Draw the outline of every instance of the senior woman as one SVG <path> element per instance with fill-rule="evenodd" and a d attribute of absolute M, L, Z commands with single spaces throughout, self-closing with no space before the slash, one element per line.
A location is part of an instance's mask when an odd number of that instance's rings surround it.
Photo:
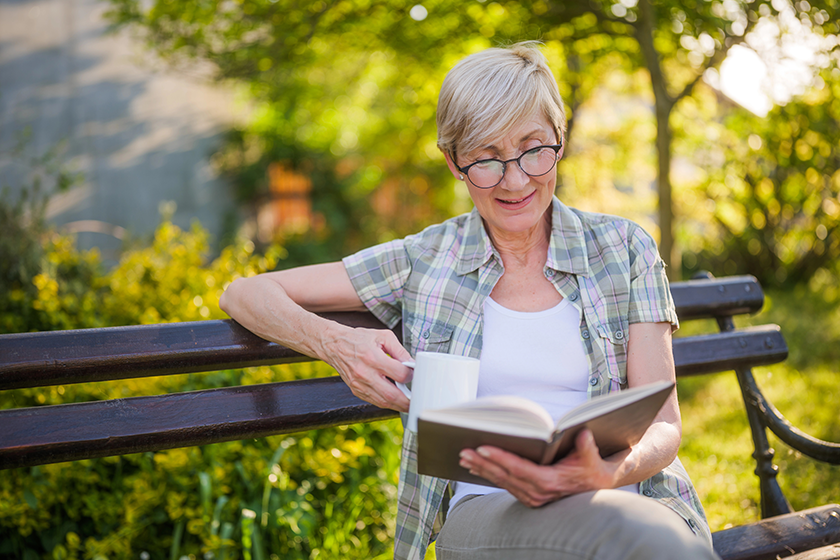
<path fill-rule="evenodd" d="M 660 257 L 651 238 L 630 220 L 572 210 L 555 198 L 556 164 L 564 150 L 565 114 L 557 86 L 541 52 L 529 43 L 487 50 L 465 58 L 452 69 L 443 83 L 438 105 L 438 144 L 454 177 L 465 182 L 475 209 L 409 237 L 367 249 L 338 262 L 269 273 L 234 281 L 222 297 L 221 308 L 252 332 L 332 364 L 356 395 L 376 405 L 406 412 L 409 402 L 392 381 L 408 381 L 411 372 L 400 363 L 420 350 L 480 357 L 479 395 L 498 393 L 525 395 L 543 404 L 555 418 L 587 398 L 675 376 L 670 337 L 678 322 Z M 597 559 L 715 558 L 703 511 L 689 478 L 676 457 L 681 435 L 678 402 L 674 391 L 640 442 L 630 449 L 602 459 L 588 430 L 579 434 L 574 452 L 553 466 L 540 466 L 491 446 L 461 452 L 462 465 L 500 488 L 445 481 L 416 473 L 416 433 L 405 430 L 399 487 L 395 558 L 421 559 L 434 535 L 436 516 L 446 517 L 436 545 L 440 559 L 592 558 Z M 390 330 L 351 329 L 318 317 L 314 312 L 367 309 L 390 327 L 402 322 L 404 348 Z"/>

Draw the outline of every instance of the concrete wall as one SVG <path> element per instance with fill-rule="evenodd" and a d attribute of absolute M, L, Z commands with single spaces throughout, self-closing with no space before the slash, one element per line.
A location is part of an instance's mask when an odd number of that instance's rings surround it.
<path fill-rule="evenodd" d="M 219 234 L 224 214 L 233 210 L 229 186 L 213 172 L 208 158 L 219 145 L 222 133 L 242 115 L 231 92 L 212 84 L 191 68 L 192 76 L 163 67 L 127 30 L 111 35 L 102 16 L 108 4 L 95 0 L 0 0 L 0 186 L 10 186 L 14 192 L 31 182 L 31 166 L 25 162 L 64 142 L 63 158 L 70 168 L 82 172 L 83 181 L 71 190 L 53 198 L 49 208 L 50 221 L 77 231 L 80 247 L 99 246 L 107 260 L 115 257 L 121 244 L 118 237 L 124 233 L 138 237 L 152 232 L 160 220 L 159 205 L 165 201 L 175 201 L 177 208 L 173 221 L 186 228 L 196 218 L 214 234 Z M 22 156 L 11 153 L 25 130 L 30 134 Z"/>

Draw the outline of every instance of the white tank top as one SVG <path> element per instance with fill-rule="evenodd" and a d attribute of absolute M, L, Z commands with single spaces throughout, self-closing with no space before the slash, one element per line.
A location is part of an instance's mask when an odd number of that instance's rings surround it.
<path fill-rule="evenodd" d="M 484 312 L 483 339 L 477 396 L 498 395 L 514 395 L 526 397 L 538 403 L 546 409 L 556 422 L 561 416 L 575 406 L 586 401 L 588 392 L 589 365 L 580 335 L 580 311 L 565 299 L 552 308 L 538 312 L 521 312 L 508 309 L 488 297 L 485 301 Z M 450 502 L 450 508 L 466 495 L 505 491 L 497 488 L 461 482 L 455 484 L 455 493 Z M 637 491 L 637 484 L 630 489 Z"/>

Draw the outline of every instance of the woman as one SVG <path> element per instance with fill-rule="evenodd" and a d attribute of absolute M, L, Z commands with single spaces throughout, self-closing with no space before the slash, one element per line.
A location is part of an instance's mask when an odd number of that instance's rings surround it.
<path fill-rule="evenodd" d="M 536 399 L 556 417 L 590 396 L 675 377 L 670 335 L 678 324 L 662 264 L 652 239 L 636 225 L 624 219 L 575 211 L 555 199 L 556 165 L 564 150 L 565 114 L 557 86 L 542 54 L 527 43 L 470 55 L 451 70 L 443 84 L 437 108 L 438 144 L 453 175 L 465 183 L 476 209 L 404 239 L 373 247 L 334 263 L 275 272 L 233 282 L 219 303 L 228 314 L 255 333 L 332 364 L 357 396 L 375 405 L 407 412 L 409 402 L 392 381 L 407 381 L 411 372 L 400 363 L 420 350 L 481 357 L 479 394 L 512 393 Z M 554 466 L 540 466 L 490 446 L 461 452 L 462 465 L 496 484 L 500 489 L 453 482 L 450 504 L 444 504 L 448 482 L 416 473 L 416 434 L 405 430 L 400 478 L 395 558 L 421 559 L 432 537 L 437 513 L 447 514 L 437 545 L 438 558 L 715 558 L 703 512 L 690 481 L 676 457 L 682 431 L 677 400 L 674 392 L 637 446 L 602 460 L 589 432 L 579 434 L 574 452 Z M 320 318 L 312 312 L 367 309 L 390 327 L 402 321 L 404 348 L 390 331 L 348 328 Z"/>

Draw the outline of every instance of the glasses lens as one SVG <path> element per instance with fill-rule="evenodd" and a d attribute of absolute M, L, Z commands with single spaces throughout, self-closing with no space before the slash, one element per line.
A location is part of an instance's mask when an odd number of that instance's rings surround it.
<path fill-rule="evenodd" d="M 524 153 L 519 160 L 522 170 L 529 175 L 534 176 L 540 176 L 547 173 L 552 169 L 556 162 L 557 154 L 553 148 L 544 147 L 540 147 Z"/>
<path fill-rule="evenodd" d="M 478 163 L 469 168 L 468 174 L 471 181 L 476 186 L 485 188 L 494 186 L 501 181 L 503 174 L 503 163 L 497 160 L 487 160 Z"/>

